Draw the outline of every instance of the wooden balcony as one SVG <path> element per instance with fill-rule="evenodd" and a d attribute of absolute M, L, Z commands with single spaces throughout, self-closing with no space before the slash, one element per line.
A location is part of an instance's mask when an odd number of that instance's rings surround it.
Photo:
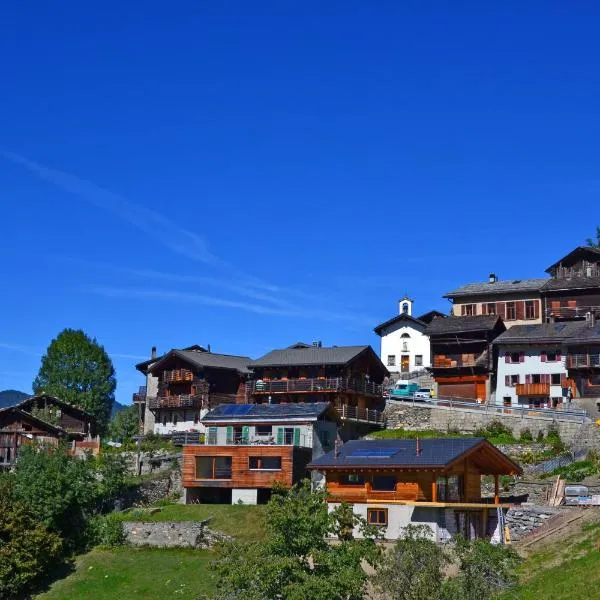
<path fill-rule="evenodd" d="M 550 383 L 527 383 L 523 384 L 516 384 L 516 392 L 517 396 L 540 396 L 544 397 L 550 395 Z"/>
<path fill-rule="evenodd" d="M 335 406 L 342 420 L 377 425 L 383 427 L 385 424 L 385 420 L 384 413 L 379 410 L 355 407 L 336 401 Z"/>
<path fill-rule="evenodd" d="M 146 386 L 140 386 L 138 392 L 137 392 L 133 394 L 132 399 L 133 403 L 144 403 L 146 402 L 147 390 Z"/>
<path fill-rule="evenodd" d="M 367 380 L 336 377 L 333 378 L 297 378 L 274 380 L 258 380 L 249 382 L 248 387 L 252 395 L 292 394 L 315 393 L 326 393 L 351 392 L 376 396 L 383 396 L 383 386 Z"/>
<path fill-rule="evenodd" d="M 185 369 L 176 369 L 169 371 L 164 371 L 162 376 L 163 382 L 167 383 L 180 382 L 190 382 L 194 380 L 194 375 L 192 371 Z"/>
<path fill-rule="evenodd" d="M 467 367 L 485 366 L 486 352 L 482 353 L 473 353 L 451 354 L 437 354 L 433 356 L 433 368 L 438 369 L 442 368 L 447 369 L 451 369 Z"/>
<path fill-rule="evenodd" d="M 567 366 L 569 369 L 592 368 L 600 368 L 600 353 L 595 354 L 569 354 L 567 358 Z"/>
<path fill-rule="evenodd" d="M 147 398 L 148 405 L 151 410 L 170 408 L 178 409 L 195 408 L 209 408 L 221 404 L 232 404 L 237 402 L 237 394 L 215 393 L 203 393 L 201 394 L 185 394 L 165 396 L 151 397 Z"/>

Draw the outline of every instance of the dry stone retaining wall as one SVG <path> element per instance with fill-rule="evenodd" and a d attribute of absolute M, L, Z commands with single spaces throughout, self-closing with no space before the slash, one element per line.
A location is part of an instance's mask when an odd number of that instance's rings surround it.
<path fill-rule="evenodd" d="M 230 538 L 226 535 L 211 530 L 206 526 L 206 522 L 199 522 L 186 521 L 182 522 L 124 522 L 123 527 L 127 543 L 137 546 L 173 547 L 211 548 L 218 541 Z"/>

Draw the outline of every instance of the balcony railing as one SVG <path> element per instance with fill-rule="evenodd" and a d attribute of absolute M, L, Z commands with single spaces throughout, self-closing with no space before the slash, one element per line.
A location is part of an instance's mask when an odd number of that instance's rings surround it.
<path fill-rule="evenodd" d="M 134 404 L 135 403 L 144 403 L 146 402 L 147 390 L 146 386 L 140 386 L 138 392 L 134 393 L 132 399 Z"/>
<path fill-rule="evenodd" d="M 163 380 L 165 383 L 178 382 L 189 382 L 193 381 L 194 375 L 192 371 L 185 369 L 175 369 L 177 370 L 165 371 L 163 373 Z"/>
<path fill-rule="evenodd" d="M 567 363 L 568 368 L 572 369 L 583 368 L 600 368 L 600 353 L 596 354 L 571 354 L 568 356 Z"/>
<path fill-rule="evenodd" d="M 516 384 L 516 392 L 517 396 L 549 396 L 550 392 L 550 383 L 526 383 L 524 384 Z"/>
<path fill-rule="evenodd" d="M 238 399 L 237 394 L 215 393 L 204 393 L 202 394 L 186 394 L 166 396 L 150 397 L 147 398 L 148 405 L 151 410 L 155 409 L 170 408 L 209 408 L 221 404 L 234 404 Z"/>
<path fill-rule="evenodd" d="M 546 309 L 546 317 L 571 318 L 569 319 L 577 318 L 582 319 L 586 317 L 588 313 L 593 312 L 600 315 L 600 306 L 596 305 L 577 305 L 574 301 L 570 301 L 571 305 L 569 306 L 560 306 L 551 302 L 549 304 Z"/>
<path fill-rule="evenodd" d="M 473 367 L 483 365 L 485 364 L 485 354 L 463 353 L 465 354 L 456 354 L 434 355 L 433 360 L 433 368 L 445 368 L 452 369 L 450 368 Z"/>
<path fill-rule="evenodd" d="M 600 277 L 600 266 L 596 265 L 589 265 L 589 266 L 577 268 L 571 267 L 557 267 L 555 274 L 555 278 L 559 279 L 577 277 Z"/>
<path fill-rule="evenodd" d="M 369 409 L 356 407 L 341 403 L 336 403 L 335 406 L 342 419 L 348 421 L 367 423 L 381 426 L 385 426 L 385 418 L 383 412 L 375 409 Z"/>
<path fill-rule="evenodd" d="M 322 393 L 348 391 L 379 396 L 383 396 L 383 385 L 365 380 L 347 378 L 336 377 L 332 378 L 298 378 L 275 380 L 258 380 L 249 382 L 250 394 L 303 393 Z"/>

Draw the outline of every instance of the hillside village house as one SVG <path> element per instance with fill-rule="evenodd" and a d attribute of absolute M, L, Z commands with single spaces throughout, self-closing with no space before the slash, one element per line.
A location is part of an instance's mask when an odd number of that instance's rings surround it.
<path fill-rule="evenodd" d="M 431 530 L 431 539 L 440 542 L 448 541 L 454 534 L 461 533 L 466 539 L 491 538 L 497 526 L 497 508 L 501 507 L 498 482 L 501 475 L 516 475 L 521 473 L 521 468 L 486 440 L 479 438 L 443 438 L 419 440 L 358 440 L 348 442 L 310 463 L 308 467 L 325 475 L 330 511 L 343 501 L 352 505 L 355 513 L 365 519 L 369 524 L 381 527 L 385 539 L 397 539 L 408 524 L 428 525 Z M 495 497 L 488 502 L 481 500 L 481 479 L 482 475 L 493 475 L 495 482 Z"/>
<path fill-rule="evenodd" d="M 0 409 L 0 468 L 8 468 L 14 465 L 21 447 L 34 444 L 47 447 L 56 446 L 61 440 L 69 444 L 72 455 L 83 455 L 87 452 L 98 455 L 100 448 L 100 440 L 95 435 L 95 422 L 92 416 L 80 409 L 45 394 L 26 399 L 17 406 Z"/>
<path fill-rule="evenodd" d="M 495 362 L 492 341 L 506 329 L 501 318 L 495 315 L 479 315 L 481 316 L 449 317 L 442 319 L 434 319 L 425 330 L 430 339 L 432 358 L 432 365 L 429 370 L 438 386 L 438 397 L 443 398 L 454 398 L 482 402 L 488 401 L 495 386 Z"/>
<path fill-rule="evenodd" d="M 600 326 L 591 315 L 587 321 L 552 323 L 513 327 L 494 340 L 498 355 L 496 404 L 536 407 L 567 407 L 569 390 L 572 397 L 583 396 L 596 396 L 600 394 Z"/>
<path fill-rule="evenodd" d="M 250 372 L 247 366 L 251 359 L 247 357 L 213 353 L 200 346 L 193 346 L 183 350 L 172 350 L 159 358 L 155 356 L 148 361 L 139 364 L 135 367 L 146 376 L 146 386 L 134 395 L 134 401 L 142 403 L 144 408 L 144 429 L 146 433 L 166 434 L 193 430 L 202 431 L 201 419 L 211 407 L 224 403 L 246 403 L 246 381 Z"/>
<path fill-rule="evenodd" d="M 428 324 L 435 318 L 446 316 L 436 311 L 431 311 L 418 317 L 413 317 L 413 305 L 414 301 L 406 296 L 399 301 L 399 313 L 395 316 L 374 328 L 375 333 L 381 337 L 381 359 L 387 367 L 391 374 L 408 373 L 423 370 L 431 365 L 429 338 L 424 332 Z"/>
<path fill-rule="evenodd" d="M 331 402 L 337 409 L 343 423 L 341 435 L 346 439 L 356 437 L 358 433 L 365 433 L 374 428 L 383 427 L 385 423 L 383 412 L 385 404 L 383 397 L 383 380 L 390 373 L 370 346 L 340 346 L 324 347 L 319 343 L 312 345 L 298 343 L 284 349 L 274 350 L 249 364 L 253 374 L 248 386 L 250 402 L 258 403 Z"/>
<path fill-rule="evenodd" d="M 542 323 L 551 320 L 563 320 L 584 319 L 587 312 L 593 311 L 600 312 L 600 249 L 589 247 L 578 247 L 545 270 L 551 278 L 519 279 L 499 281 L 495 274 L 490 274 L 488 281 L 468 284 L 450 292 L 444 296 L 453 302 L 453 316 L 500 315 L 508 328 L 514 325 Z"/>
<path fill-rule="evenodd" d="M 306 467 L 312 458 L 317 458 L 334 447 L 340 418 L 330 402 L 306 403 L 221 405 L 209 412 L 202 421 L 206 428 L 206 433 L 201 443 L 183 446 L 183 485 L 187 503 L 199 502 L 256 504 L 266 502 L 270 497 L 272 486 L 276 483 L 289 487 L 308 475 Z"/>

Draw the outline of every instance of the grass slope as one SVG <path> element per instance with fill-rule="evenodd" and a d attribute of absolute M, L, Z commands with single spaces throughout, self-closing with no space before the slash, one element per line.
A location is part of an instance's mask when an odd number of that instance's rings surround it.
<path fill-rule="evenodd" d="M 133 521 L 161 522 L 170 521 L 202 521 L 210 518 L 209 527 L 214 530 L 233 536 L 241 540 L 259 540 L 264 538 L 266 505 L 230 505 L 204 504 L 190 505 L 174 504 L 161 507 L 161 511 L 150 515 L 142 511 L 133 510 L 126 514 L 125 519 Z"/>
<path fill-rule="evenodd" d="M 120 549 L 106 550 L 96 549 L 78 558 L 75 565 L 76 569 L 71 575 L 54 583 L 48 591 L 36 597 L 39 600 L 67 600 L 83 598 L 98 600 L 112 600 L 134 598 L 159 600 L 177 598 L 198 598 L 202 594 L 214 591 L 214 583 L 207 567 L 213 556 L 210 552 L 190 549 L 138 549 L 125 547 Z"/>
<path fill-rule="evenodd" d="M 536 600 L 541 599 L 564 600 L 600 600 L 600 514 L 596 514 L 593 522 L 586 524 L 573 534 L 564 538 L 555 539 L 530 555 L 524 564 L 520 574 L 520 585 L 515 589 L 502 596 L 502 600 Z"/>

